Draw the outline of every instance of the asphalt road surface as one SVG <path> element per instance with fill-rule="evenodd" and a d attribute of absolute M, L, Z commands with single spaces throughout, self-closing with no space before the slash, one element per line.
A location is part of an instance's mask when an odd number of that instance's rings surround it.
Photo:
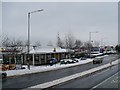
<path fill-rule="evenodd" d="M 100 84 L 96 85 L 95 89 L 92 90 L 96 90 L 98 88 L 119 88 L 120 90 L 120 85 L 119 87 L 120 83 L 120 80 L 119 75 L 120 75 L 120 71 L 117 73 L 116 73 L 112 76 L 108 78 L 102 82 Z"/>
<path fill-rule="evenodd" d="M 28 75 L 17 76 L 13 77 L 8 77 L 8 78 L 3 80 L 2 82 L 3 88 L 2 86 L 3 90 L 5 88 L 12 88 L 21 89 L 25 88 L 39 84 L 54 80 L 67 76 L 77 73 L 87 70 L 91 69 L 92 68 L 98 67 L 98 66 L 106 64 L 110 62 L 110 60 L 114 60 L 113 61 L 117 59 L 119 57 L 116 55 L 109 55 L 111 56 L 106 56 L 103 61 L 103 63 L 99 64 L 94 64 L 94 66 L 92 62 L 84 65 L 81 65 L 73 67 L 63 69 L 52 71 L 41 73 L 32 74 Z"/>
<path fill-rule="evenodd" d="M 63 88 L 63 90 L 67 88 L 87 88 L 91 90 L 97 90 L 95 89 L 91 89 L 97 85 L 99 86 L 95 87 L 97 88 L 118 88 L 118 81 L 117 83 L 118 79 L 118 74 L 116 74 L 119 70 L 120 72 L 120 66 L 119 68 L 117 64 L 116 66 L 111 67 L 102 71 L 98 72 L 95 73 L 81 78 L 78 78 L 74 80 L 69 81 L 65 83 L 63 83 L 59 85 L 52 87 L 53 88 L 57 88 L 53 90 L 55 90 L 59 88 Z M 115 74 L 115 76 L 107 80 L 106 79 L 112 76 L 113 75 Z M 104 83 L 102 83 L 100 82 L 104 82 L 102 81 L 106 80 Z M 99 83 L 100 83 L 102 84 L 98 85 Z"/>

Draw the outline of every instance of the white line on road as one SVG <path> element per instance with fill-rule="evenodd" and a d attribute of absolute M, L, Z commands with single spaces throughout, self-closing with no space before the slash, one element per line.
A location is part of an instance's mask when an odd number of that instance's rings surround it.
<path fill-rule="evenodd" d="M 106 79 L 100 83 L 90 89 L 91 90 L 93 90 L 105 82 L 113 77 L 118 74 L 118 72 L 116 73 L 110 77 Z"/>

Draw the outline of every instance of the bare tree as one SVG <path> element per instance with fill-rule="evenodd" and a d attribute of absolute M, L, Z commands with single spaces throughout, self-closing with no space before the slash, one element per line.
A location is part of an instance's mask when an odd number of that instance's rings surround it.
<path fill-rule="evenodd" d="M 12 47 L 20 49 L 18 48 L 21 46 L 23 46 L 23 41 L 19 39 L 13 38 L 12 39 L 6 35 L 7 36 L 3 36 L 2 39 L 2 46 L 6 48 L 10 48 L 10 46 L 12 50 Z"/>
<path fill-rule="evenodd" d="M 75 48 L 77 48 L 77 49 L 81 47 L 82 45 L 82 41 L 78 40 L 76 40 L 75 43 Z"/>
<path fill-rule="evenodd" d="M 60 37 L 59 33 L 58 31 L 57 40 L 57 46 L 62 48 L 63 47 L 63 43 Z"/>
<path fill-rule="evenodd" d="M 2 47 L 6 50 L 6 54 L 9 55 L 10 54 L 15 57 L 14 58 L 15 64 L 16 62 L 17 54 L 22 52 L 23 48 L 23 41 L 19 39 L 13 38 L 14 39 L 9 38 L 6 34 L 6 36 L 3 36 L 2 39 Z M 11 62 L 10 60 L 9 63 Z"/>
<path fill-rule="evenodd" d="M 98 41 L 94 41 L 94 45 L 98 47 L 99 47 L 100 43 Z"/>
<path fill-rule="evenodd" d="M 9 47 L 10 43 L 10 40 L 7 35 L 3 36 L 2 37 L 2 46 L 5 47 Z"/>
<path fill-rule="evenodd" d="M 84 42 L 84 46 L 88 51 L 92 46 L 93 45 L 89 42 Z"/>
<path fill-rule="evenodd" d="M 71 32 L 69 32 L 65 37 L 65 43 L 64 43 L 66 48 L 70 49 L 74 49 L 73 48 L 75 45 L 75 39 Z"/>
<path fill-rule="evenodd" d="M 50 40 L 47 45 L 48 46 L 53 46 L 52 42 Z"/>
<path fill-rule="evenodd" d="M 64 43 L 64 47 L 68 50 L 69 56 L 70 59 L 71 57 L 71 52 L 72 54 L 71 49 L 73 49 L 75 45 L 75 39 L 72 33 L 70 31 L 66 36 L 65 34 L 65 38 L 64 41 L 65 39 Z"/>
<path fill-rule="evenodd" d="M 91 48 L 93 47 L 91 43 L 89 42 L 85 42 L 84 45 L 85 49 L 86 49 L 88 54 L 91 55 Z"/>
<path fill-rule="evenodd" d="M 33 44 L 38 47 L 38 46 L 42 46 L 41 45 L 40 41 L 37 41 Z"/>
<path fill-rule="evenodd" d="M 17 61 L 18 52 L 19 53 L 21 53 L 23 49 L 23 41 L 22 40 L 13 38 L 12 40 L 11 38 L 10 46 L 10 50 L 14 51 L 12 53 L 14 56 L 15 64 Z"/>

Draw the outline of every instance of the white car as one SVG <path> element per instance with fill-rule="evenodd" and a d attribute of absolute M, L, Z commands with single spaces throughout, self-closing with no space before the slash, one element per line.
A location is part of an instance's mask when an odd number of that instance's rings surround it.
<path fill-rule="evenodd" d="M 71 59 L 76 63 L 77 61 L 78 63 L 80 59 L 75 58 Z"/>
<path fill-rule="evenodd" d="M 61 65 L 62 64 L 66 64 L 75 63 L 75 61 L 71 59 L 62 59 L 64 60 L 60 60 Z"/>

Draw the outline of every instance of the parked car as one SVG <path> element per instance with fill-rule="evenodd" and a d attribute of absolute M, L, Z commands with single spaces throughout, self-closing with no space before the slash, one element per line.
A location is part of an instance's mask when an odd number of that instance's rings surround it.
<path fill-rule="evenodd" d="M 64 60 L 60 60 L 60 64 L 67 64 L 73 63 L 77 62 L 71 59 L 62 59 Z"/>
<path fill-rule="evenodd" d="M 86 60 L 88 58 L 84 57 L 81 57 L 80 61 L 81 60 Z"/>
<path fill-rule="evenodd" d="M 60 64 L 67 64 L 67 61 L 65 59 L 61 59 L 63 60 L 60 60 Z"/>
<path fill-rule="evenodd" d="M 103 58 L 101 57 L 97 57 L 93 59 L 93 64 L 102 63 L 103 62 Z"/>
<path fill-rule="evenodd" d="M 80 59 L 75 58 L 72 58 L 72 59 L 75 63 L 80 61 L 78 60 Z"/>
<path fill-rule="evenodd" d="M 53 59 L 50 59 L 49 63 L 52 67 L 52 65 L 57 63 L 57 59 L 56 58 L 51 58 Z"/>
<path fill-rule="evenodd" d="M 0 78 L 4 79 L 5 78 L 7 77 L 7 73 L 3 71 L 1 71 L 0 74 Z"/>
<path fill-rule="evenodd" d="M 73 63 L 77 62 L 71 59 L 68 59 L 67 62 L 68 64 Z"/>

